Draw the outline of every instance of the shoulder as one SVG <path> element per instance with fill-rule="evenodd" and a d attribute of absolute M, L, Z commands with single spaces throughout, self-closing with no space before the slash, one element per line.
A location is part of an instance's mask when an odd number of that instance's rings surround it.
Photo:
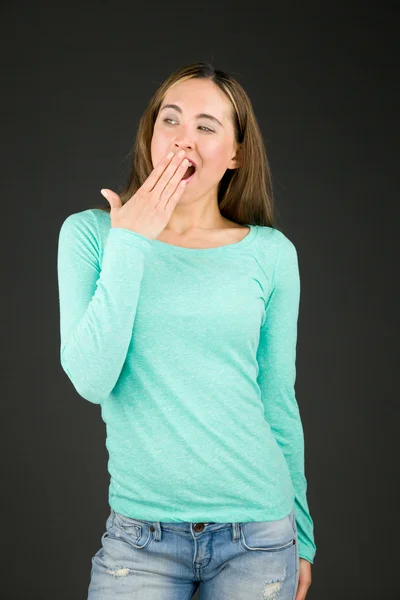
<path fill-rule="evenodd" d="M 100 209 L 94 208 L 90 208 L 78 212 L 72 213 L 65 218 L 62 225 L 66 224 L 69 226 L 80 226 L 90 226 L 97 225 L 103 223 L 110 223 L 110 214 L 107 212 Z"/>
<path fill-rule="evenodd" d="M 259 226 L 259 236 L 262 255 L 269 266 L 273 285 L 281 285 L 288 279 L 291 285 L 297 284 L 299 277 L 299 270 L 297 249 L 292 239 L 280 230 L 266 226 Z"/>
<path fill-rule="evenodd" d="M 110 214 L 100 209 L 85 209 L 85 210 L 73 213 L 67 216 L 61 224 L 60 233 L 60 238 L 77 239 L 90 241 L 100 247 L 102 240 L 107 233 L 110 227 Z"/>
<path fill-rule="evenodd" d="M 297 255 L 296 247 L 293 241 L 285 234 L 281 230 L 267 226 L 257 226 L 258 230 L 258 237 L 261 244 L 277 261 L 279 257 L 288 255 L 290 256 Z"/>
<path fill-rule="evenodd" d="M 62 223 L 61 228 L 61 232 L 69 232 L 82 230 L 82 231 L 86 229 L 90 231 L 96 226 L 96 220 L 93 215 L 93 211 L 94 210 L 90 209 L 85 210 L 70 214 L 66 217 Z"/>

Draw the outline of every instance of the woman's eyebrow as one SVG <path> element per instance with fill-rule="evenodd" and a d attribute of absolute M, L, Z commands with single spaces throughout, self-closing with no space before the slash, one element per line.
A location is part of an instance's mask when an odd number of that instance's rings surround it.
<path fill-rule="evenodd" d="M 211 120 L 217 123 L 222 127 L 223 127 L 222 123 L 215 117 L 209 114 L 205 113 L 200 113 L 196 115 L 196 118 L 206 118 Z M 165 109 L 167 108 L 171 108 L 176 110 L 177 111 L 182 114 L 182 110 L 178 105 L 174 104 L 165 104 L 160 110 L 160 112 Z"/>

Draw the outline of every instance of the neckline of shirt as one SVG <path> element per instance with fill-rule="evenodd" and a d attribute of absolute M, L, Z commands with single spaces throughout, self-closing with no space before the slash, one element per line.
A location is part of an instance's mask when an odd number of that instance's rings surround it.
<path fill-rule="evenodd" d="M 244 224 L 246 226 L 250 228 L 250 229 L 246 236 L 241 240 L 237 242 L 220 246 L 208 248 L 191 248 L 170 244 L 157 239 L 152 240 L 153 245 L 154 243 L 159 248 L 171 252 L 184 253 L 188 254 L 195 253 L 207 254 L 219 252 L 220 253 L 225 251 L 238 250 L 249 244 L 254 240 L 258 233 L 258 225 Z"/>

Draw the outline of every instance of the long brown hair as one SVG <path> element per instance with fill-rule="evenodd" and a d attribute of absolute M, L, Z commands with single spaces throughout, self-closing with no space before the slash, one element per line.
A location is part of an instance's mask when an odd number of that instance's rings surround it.
<path fill-rule="evenodd" d="M 131 152 L 131 168 L 127 182 L 121 191 L 117 192 L 123 205 L 135 194 L 153 170 L 151 158 L 151 141 L 155 122 L 164 97 L 171 87 L 190 78 L 207 78 L 222 90 L 231 102 L 232 108 L 232 119 L 236 141 L 239 145 L 240 166 L 234 169 L 227 169 L 219 184 L 218 191 L 218 201 L 220 213 L 226 218 L 239 224 L 248 224 L 274 227 L 275 215 L 271 173 L 263 138 L 255 116 L 251 102 L 243 87 L 231 76 L 225 72 L 214 68 L 210 63 L 199 61 L 176 70 L 158 88 L 151 99 L 140 120 L 136 137 Z M 93 207 L 110 212 L 110 204 L 106 206 L 97 205 Z"/>

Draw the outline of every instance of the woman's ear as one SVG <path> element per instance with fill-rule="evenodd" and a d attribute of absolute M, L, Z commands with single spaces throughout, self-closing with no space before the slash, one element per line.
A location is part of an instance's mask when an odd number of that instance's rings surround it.
<path fill-rule="evenodd" d="M 236 152 L 236 153 L 232 158 L 228 167 L 228 169 L 235 169 L 240 167 L 241 165 L 241 155 L 242 155 L 240 146 L 238 146 Z"/>

